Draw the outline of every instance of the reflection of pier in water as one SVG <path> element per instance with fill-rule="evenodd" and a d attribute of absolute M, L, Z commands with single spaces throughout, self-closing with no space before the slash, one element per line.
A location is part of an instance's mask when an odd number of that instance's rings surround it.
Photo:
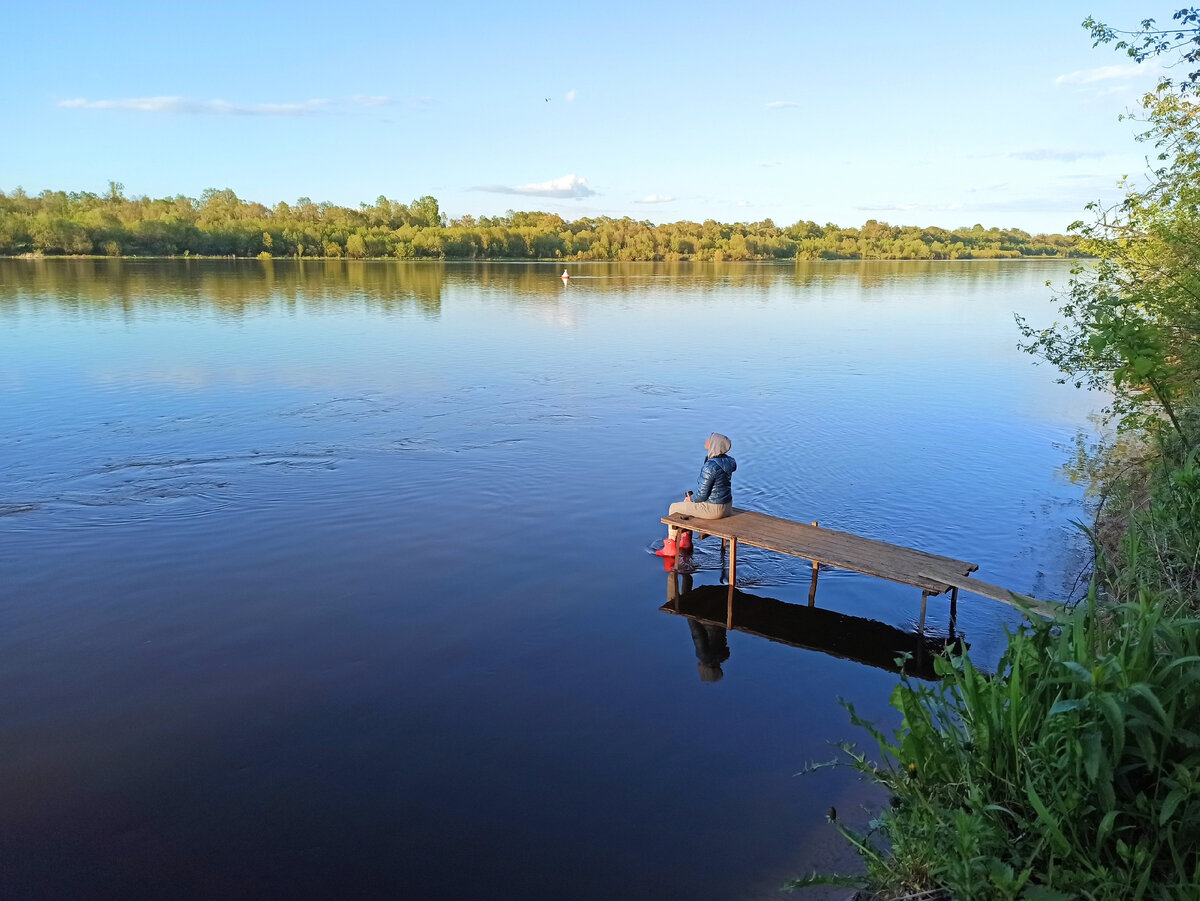
<path fill-rule="evenodd" d="M 696 643 L 702 678 L 709 682 L 721 677 L 719 663 L 728 657 L 728 650 L 717 660 L 707 661 L 701 652 L 720 644 L 725 630 L 739 631 L 795 647 L 813 650 L 898 673 L 897 658 L 907 655 L 904 673 L 927 680 L 936 680 L 933 659 L 949 650 L 960 651 L 964 643 L 951 631 L 949 636 L 936 637 L 927 633 L 908 632 L 879 622 L 822 609 L 812 605 L 793 604 L 747 593 L 721 585 L 692 586 L 692 575 L 673 572 L 668 575 L 667 603 L 659 609 L 688 618 L 695 640 L 699 633 L 704 639 L 704 647 Z"/>

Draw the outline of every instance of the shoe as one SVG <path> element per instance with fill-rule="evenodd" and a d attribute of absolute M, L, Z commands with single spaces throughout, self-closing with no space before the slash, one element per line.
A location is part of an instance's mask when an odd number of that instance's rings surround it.
<path fill-rule="evenodd" d="M 679 533 L 677 541 L 677 549 L 681 552 L 689 552 L 693 549 L 692 538 L 692 532 L 684 530 Z"/>
<path fill-rule="evenodd" d="M 676 540 L 667 538 L 662 548 L 654 552 L 656 556 L 667 557 L 675 557 L 677 554 Z"/>

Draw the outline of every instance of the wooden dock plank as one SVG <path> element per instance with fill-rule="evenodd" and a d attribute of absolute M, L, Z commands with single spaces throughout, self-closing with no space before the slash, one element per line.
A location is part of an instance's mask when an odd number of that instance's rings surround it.
<path fill-rule="evenodd" d="M 975 564 L 838 531 L 735 508 L 731 516 L 717 520 L 704 520 L 680 514 L 662 518 L 664 523 L 740 542 L 765 549 L 914 586 L 933 594 L 940 594 L 953 587 L 952 579 L 964 579 L 979 567 Z"/>
<path fill-rule="evenodd" d="M 1048 618 L 1053 618 L 1056 614 L 1056 607 L 1050 603 L 992 584 L 973 578 L 958 578 L 951 576 L 947 578 L 952 587 L 1020 608 L 1023 604 L 1035 612 Z"/>

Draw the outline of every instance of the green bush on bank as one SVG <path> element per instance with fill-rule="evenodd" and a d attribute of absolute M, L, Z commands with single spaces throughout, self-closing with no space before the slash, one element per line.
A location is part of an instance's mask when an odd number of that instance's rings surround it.
<path fill-rule="evenodd" d="M 1103 517 L 1121 522 L 1123 527 L 1120 539 L 1111 550 L 1111 562 L 1102 565 L 1101 576 L 1110 594 L 1119 598 L 1128 597 L 1143 589 L 1153 591 L 1168 607 L 1200 609 L 1200 454 L 1191 451 L 1177 463 L 1168 450 L 1143 463 L 1139 468 L 1110 486 Z"/>
<path fill-rule="evenodd" d="M 851 714 L 878 741 L 883 763 L 877 766 L 856 753 L 855 764 L 889 789 L 894 799 L 873 826 L 890 844 L 890 854 L 869 835 L 849 835 L 864 853 L 870 884 L 894 894 L 939 888 L 960 899 L 1185 899 L 1200 895 L 1200 621 L 1145 591 L 1134 602 L 1072 611 L 1056 624 L 1038 619 L 1012 635 L 995 679 L 985 676 L 965 656 L 937 663 L 943 680 L 934 686 L 900 684 L 891 701 L 904 716 L 899 731 L 890 737 Z"/>

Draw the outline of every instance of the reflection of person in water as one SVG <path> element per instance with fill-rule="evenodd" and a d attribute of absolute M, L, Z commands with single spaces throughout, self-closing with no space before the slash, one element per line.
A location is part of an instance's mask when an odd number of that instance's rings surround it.
<path fill-rule="evenodd" d="M 720 665 L 731 655 L 728 646 L 726 628 L 716 625 L 705 625 L 688 616 L 688 621 L 695 647 L 701 681 L 710 682 L 718 681 L 724 676 Z M 690 593 L 693 587 L 693 576 L 689 573 L 673 573 L 668 578 L 668 601 L 674 605 L 677 611 L 680 599 Z"/>
<path fill-rule="evenodd" d="M 724 676 L 720 664 L 728 659 L 730 655 L 727 639 L 727 630 L 722 626 L 703 624 L 689 617 L 688 621 L 695 647 L 700 678 L 705 682 L 717 682 Z"/>

